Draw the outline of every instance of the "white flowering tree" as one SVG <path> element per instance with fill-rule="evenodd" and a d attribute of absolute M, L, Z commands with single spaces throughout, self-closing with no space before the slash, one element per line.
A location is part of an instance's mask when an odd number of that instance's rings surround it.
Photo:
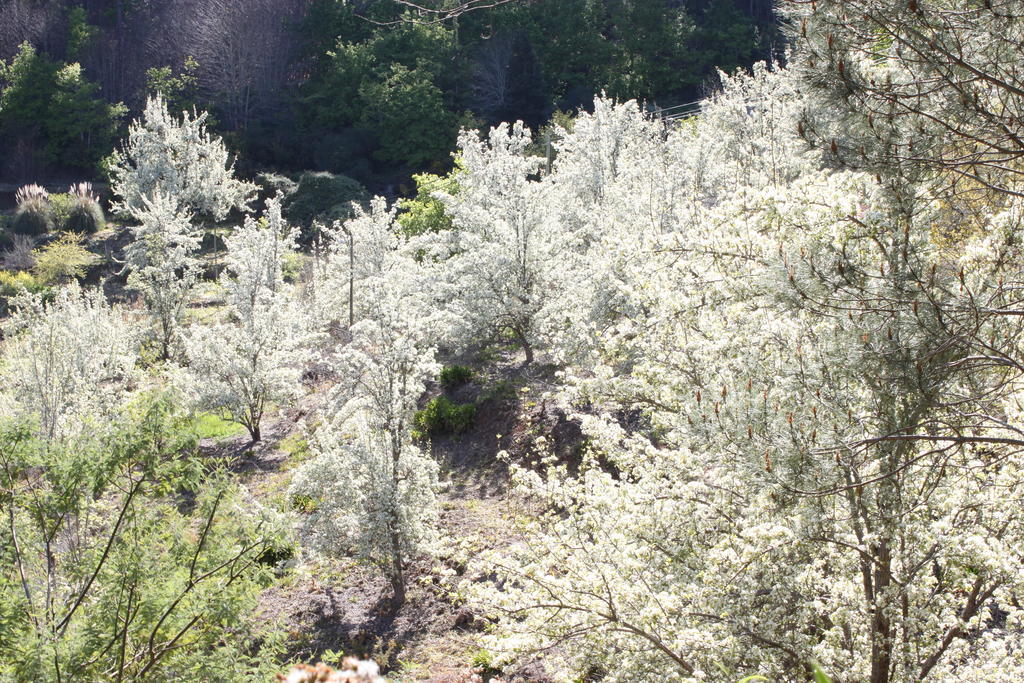
<path fill-rule="evenodd" d="M 294 250 L 296 231 L 283 221 L 278 200 L 269 199 L 262 219 L 247 217 L 243 225 L 226 238 L 227 264 L 221 282 L 226 292 L 230 320 L 209 325 L 194 325 L 185 339 L 186 353 L 203 403 L 210 408 L 224 411 L 234 421 L 246 427 L 253 442 L 261 440 L 260 424 L 269 403 L 287 401 L 298 393 L 302 369 L 301 348 L 307 336 L 307 322 L 291 291 L 285 286 L 282 273 L 282 261 L 286 254 Z"/>
<path fill-rule="evenodd" d="M 566 397 L 589 411 L 582 417 L 592 453 L 578 477 L 557 466 L 541 473 L 516 470 L 520 491 L 549 505 L 513 551 L 493 553 L 481 567 L 497 573 L 503 588 L 477 587 L 477 599 L 501 618 L 493 645 L 505 653 L 556 649 L 568 675 L 598 669 L 617 680 L 687 680 L 760 674 L 775 678 L 808 677 L 813 662 L 852 680 L 979 680 L 1018 677 L 1024 669 L 1018 596 L 1024 584 L 1019 384 L 1014 287 L 1021 264 L 1019 205 L 1000 196 L 970 215 L 979 222 L 950 249 L 947 234 L 962 223 L 962 205 L 947 201 L 926 181 L 828 170 L 802 145 L 799 122 L 804 101 L 792 74 L 763 72 L 731 82 L 693 124 L 667 136 L 657 158 L 674 164 L 665 181 L 691 188 L 658 212 L 660 229 L 650 232 L 649 212 L 619 213 L 632 200 L 607 183 L 595 211 L 615 218 L 621 249 L 591 249 L 592 260 L 618 259 L 616 289 L 624 305 L 611 306 L 592 351 L 570 368 L 571 390 Z M 625 157 L 621 165 L 640 165 L 651 157 Z"/>
<path fill-rule="evenodd" d="M 190 223 L 190 215 L 179 208 L 173 199 L 159 192 L 151 198 L 143 198 L 141 208 L 133 209 L 131 213 L 138 224 L 129 227 L 134 240 L 125 247 L 125 267 L 128 271 L 128 288 L 138 292 L 143 296 L 155 330 L 161 358 L 169 358 L 178 340 L 180 321 L 200 273 L 200 264 L 194 255 L 200 245 L 200 237 L 195 234 Z"/>
<path fill-rule="evenodd" d="M 320 505 L 308 523 L 316 546 L 325 552 L 338 553 L 353 547 L 358 556 L 380 567 L 391 583 L 395 604 L 403 603 L 406 589 L 405 566 L 414 557 L 433 554 L 437 539 L 435 490 L 437 483 L 437 464 L 411 440 L 413 414 L 430 378 L 439 370 L 431 340 L 436 328 L 428 291 L 415 264 L 394 241 L 395 249 L 385 250 L 360 266 L 359 310 L 362 317 L 351 328 L 351 340 L 340 352 L 335 366 L 342 378 L 331 399 L 329 420 L 316 434 L 317 457 L 297 473 L 291 491 L 313 497 Z M 392 224 L 393 215 L 387 212 L 358 218 L 355 232 L 383 223 Z"/>
<path fill-rule="evenodd" d="M 531 139 L 529 131 L 519 122 L 511 126 L 505 123 L 493 129 L 484 141 L 474 132 L 463 132 L 459 139 L 459 158 L 464 172 L 460 177 L 458 194 L 439 193 L 453 219 L 453 229 L 420 237 L 436 271 L 435 282 L 453 315 L 461 321 L 463 339 L 485 334 L 510 333 L 525 351 L 527 362 L 533 361 L 535 347 L 546 339 L 543 309 L 557 290 L 548 280 L 557 269 L 562 250 L 573 246 L 562 238 L 556 218 L 546 211 L 548 184 L 533 178 L 545 160 L 525 154 Z"/>
<path fill-rule="evenodd" d="M 131 380 L 136 359 L 136 334 L 120 310 L 111 308 L 100 291 L 83 291 L 74 283 L 57 291 L 51 302 L 36 294 L 22 293 L 12 300 L 12 312 L 5 324 L 2 354 L 4 413 L 28 416 L 37 422 L 39 435 L 47 441 L 64 441 L 82 436 L 98 428 L 97 420 L 106 415 L 123 397 Z"/>
<path fill-rule="evenodd" d="M 263 216 L 258 220 L 251 216 L 247 216 L 242 226 L 226 237 L 226 277 L 222 281 L 227 293 L 228 302 L 240 316 L 244 316 L 268 297 L 272 297 L 285 290 L 283 264 L 285 257 L 296 250 L 297 230 L 287 225 L 282 216 L 279 197 L 266 200 Z"/>
<path fill-rule="evenodd" d="M 319 254 L 311 288 L 310 304 L 323 324 L 335 321 L 344 321 L 349 326 L 366 315 L 370 301 L 360 284 L 370 278 L 378 278 L 397 263 L 405 246 L 396 219 L 396 207 L 389 208 L 384 197 L 373 197 L 367 210 L 358 204 L 353 203 L 354 217 L 344 221 L 336 221 L 322 231 L 325 238 L 323 253 Z M 417 270 L 416 264 L 407 260 L 406 267 Z"/>
<path fill-rule="evenodd" d="M 434 552 L 437 544 L 437 463 L 405 436 L 397 444 L 389 433 L 377 431 L 361 413 L 344 427 L 326 426 L 318 430 L 314 443 L 315 458 L 297 472 L 291 487 L 291 493 L 311 496 L 317 503 L 317 508 L 308 521 L 312 545 L 321 552 L 337 555 L 354 550 L 357 557 L 379 568 L 391 585 L 394 605 L 404 603 L 406 590 L 405 568 L 408 561 Z"/>
<path fill-rule="evenodd" d="M 208 133 L 205 126 L 206 113 L 197 114 L 182 113 L 181 120 L 169 113 L 166 102 L 160 95 L 149 97 L 141 118 L 133 122 L 122 148 L 114 153 L 110 170 L 112 191 L 117 198 L 116 209 L 130 214 L 146 208 L 146 200 L 153 200 L 158 193 L 173 200 L 175 209 L 221 220 L 231 208 L 245 209 L 256 190 L 254 185 L 235 178 L 227 149 L 221 139 Z"/>
<path fill-rule="evenodd" d="M 809 142 L 830 152 L 834 162 L 888 175 L 898 168 L 907 179 L 924 174 L 943 181 L 945 194 L 975 193 L 980 187 L 990 193 L 1017 193 L 1022 174 L 1020 162 L 1024 154 L 1019 106 L 1024 95 L 1022 72 L 1015 53 L 1024 29 L 1024 8 L 1011 0 L 987 0 L 981 3 L 929 2 L 890 0 L 831 0 L 813 3 L 787 3 L 780 8 L 793 32 L 793 67 L 801 71 L 804 85 L 819 95 L 806 111 L 801 130 Z"/>

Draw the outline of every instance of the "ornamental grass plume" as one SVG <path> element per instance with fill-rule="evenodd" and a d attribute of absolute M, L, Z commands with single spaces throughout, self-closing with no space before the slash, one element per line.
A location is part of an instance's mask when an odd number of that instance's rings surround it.
<path fill-rule="evenodd" d="M 44 234 L 53 230 L 54 226 L 53 212 L 49 200 L 48 192 L 41 186 L 36 183 L 19 188 L 15 195 L 17 206 L 11 226 L 13 232 L 17 234 L 34 236 Z"/>

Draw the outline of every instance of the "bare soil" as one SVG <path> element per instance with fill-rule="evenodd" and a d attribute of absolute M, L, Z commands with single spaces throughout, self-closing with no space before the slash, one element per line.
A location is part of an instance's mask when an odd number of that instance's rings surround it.
<path fill-rule="evenodd" d="M 485 619 L 464 604 L 457 585 L 466 578 L 465 549 L 501 548 L 515 541 L 513 517 L 524 512 L 526 504 L 508 491 L 508 462 L 498 458 L 499 451 L 507 451 L 510 462 L 531 463 L 534 440 L 543 434 L 558 456 L 575 465 L 581 441 L 579 427 L 542 395 L 552 387 L 553 369 L 542 366 L 521 367 L 522 357 L 507 349 L 484 359 L 461 360 L 475 370 L 474 380 L 446 392 L 453 401 L 478 405 L 474 426 L 463 434 L 435 436 L 429 446 L 441 469 L 440 517 L 445 545 L 437 559 L 415 563 L 407 569 L 408 585 L 406 602 L 396 609 L 391 603 L 390 588 L 374 569 L 349 559 L 307 559 L 283 570 L 281 579 L 262 594 L 257 620 L 282 625 L 288 635 L 288 656 L 297 662 L 317 663 L 329 652 L 375 659 L 389 680 L 455 682 L 480 680 L 472 660 L 480 648 Z M 302 401 L 265 418 L 262 442 L 250 444 L 246 435 L 201 443 L 202 452 L 209 458 L 222 459 L 257 498 L 281 505 L 293 471 L 300 463 L 280 446 L 302 434 L 302 424 L 313 425 L 331 382 L 320 382 Z M 502 672 L 503 681 L 548 681 L 542 662 L 534 662 L 519 671 Z M 423 402 L 443 392 L 440 386 L 431 386 Z"/>

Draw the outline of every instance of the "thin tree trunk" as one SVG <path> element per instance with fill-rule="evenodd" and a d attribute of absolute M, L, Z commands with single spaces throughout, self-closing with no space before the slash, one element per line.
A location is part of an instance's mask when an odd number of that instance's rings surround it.
<path fill-rule="evenodd" d="M 396 608 L 404 604 L 406 596 L 405 591 L 404 571 L 402 567 L 402 557 L 398 545 L 399 541 L 398 534 L 392 529 L 393 556 L 392 559 L 392 567 L 390 580 L 393 591 L 393 603 Z"/>
<path fill-rule="evenodd" d="M 513 331 L 526 355 L 524 366 L 532 364 L 534 360 L 534 352 L 531 345 L 528 340 L 525 333 L 518 327 L 514 327 Z"/>
<path fill-rule="evenodd" d="M 880 604 L 883 600 L 887 589 L 891 584 L 891 556 L 887 541 L 882 540 L 876 554 L 876 567 L 874 571 L 874 594 L 872 624 L 872 642 L 871 683 L 890 683 L 891 658 L 893 644 L 891 620 L 884 605 Z"/>

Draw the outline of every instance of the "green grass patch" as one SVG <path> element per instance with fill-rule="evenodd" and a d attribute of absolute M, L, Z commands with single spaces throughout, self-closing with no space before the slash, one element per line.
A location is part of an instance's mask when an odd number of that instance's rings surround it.
<path fill-rule="evenodd" d="M 515 398 L 516 394 L 516 386 L 511 380 L 503 379 L 486 388 L 477 399 L 477 403 L 480 404 L 490 401 L 501 400 L 507 400 Z"/>
<path fill-rule="evenodd" d="M 290 470 L 300 465 L 312 457 L 312 453 L 308 441 L 302 432 L 293 432 L 280 441 L 277 446 L 278 451 L 286 455 L 286 460 L 282 469 Z"/>
<path fill-rule="evenodd" d="M 196 417 L 195 424 L 195 432 L 199 439 L 211 439 L 220 440 L 235 436 L 245 432 L 245 428 L 241 425 L 232 421 L 226 419 L 217 413 L 205 412 L 200 414 Z"/>

